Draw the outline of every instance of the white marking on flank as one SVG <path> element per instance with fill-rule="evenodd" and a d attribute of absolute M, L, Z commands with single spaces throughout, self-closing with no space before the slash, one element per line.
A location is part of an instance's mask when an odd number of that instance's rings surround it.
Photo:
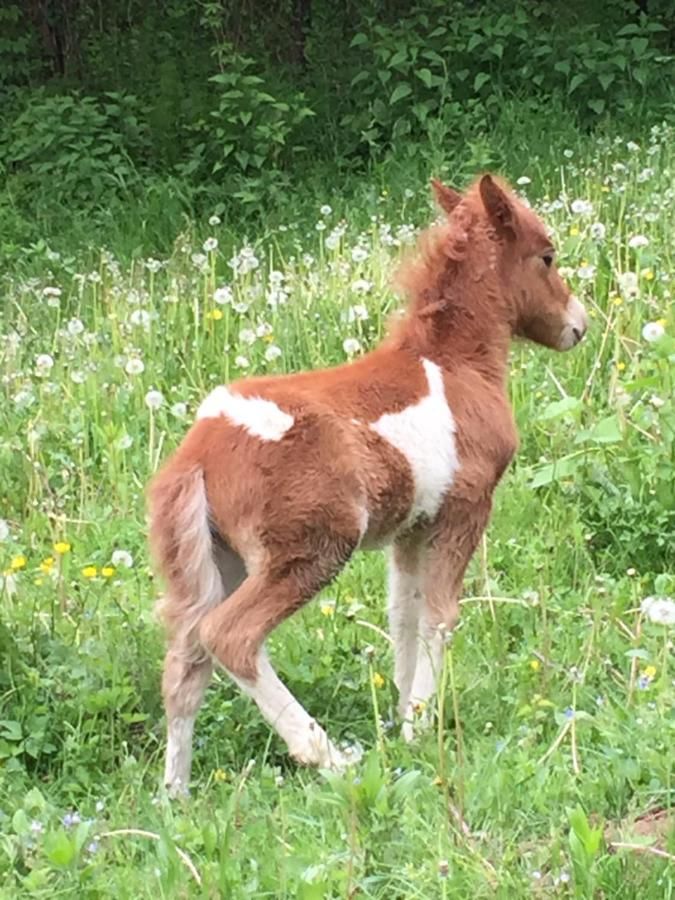
<path fill-rule="evenodd" d="M 455 437 L 456 425 L 446 399 L 442 371 L 438 365 L 426 359 L 422 360 L 430 392 L 415 404 L 397 413 L 385 413 L 370 427 L 400 451 L 409 464 L 414 479 L 414 497 L 408 520 L 412 524 L 421 514 L 431 519 L 435 516 L 459 466 Z"/>
<path fill-rule="evenodd" d="M 245 397 L 232 392 L 224 386 L 218 386 L 202 401 L 196 416 L 197 420 L 222 416 L 226 417 L 234 424 L 244 428 L 252 435 L 265 440 L 279 441 L 294 423 L 294 418 L 280 408 L 272 401 L 258 397 Z"/>

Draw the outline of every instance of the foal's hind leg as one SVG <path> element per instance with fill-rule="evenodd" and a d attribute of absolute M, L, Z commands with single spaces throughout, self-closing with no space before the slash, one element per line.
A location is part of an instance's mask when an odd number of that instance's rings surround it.
<path fill-rule="evenodd" d="M 200 628 L 200 639 L 216 660 L 257 704 L 263 716 L 285 741 L 292 756 L 301 763 L 327 768 L 338 768 L 350 761 L 332 745 L 327 735 L 279 679 L 268 659 L 263 644 L 265 637 L 274 627 L 304 604 L 319 589 L 313 577 L 299 577 L 295 574 L 276 578 L 263 574 L 249 577 L 226 602 L 207 614 Z"/>
<path fill-rule="evenodd" d="M 214 598 L 202 598 L 206 609 L 198 603 L 181 605 L 177 598 L 170 595 L 165 604 L 164 614 L 174 626 L 174 632 L 166 655 L 162 683 L 163 696 L 167 719 L 167 742 L 164 783 L 171 795 L 187 793 L 190 778 L 194 722 L 212 674 L 212 660 L 198 641 L 198 623 Z M 241 582 L 245 576 L 245 568 L 240 557 L 222 543 L 214 543 L 213 558 L 218 568 L 222 584 L 222 594 L 215 602 L 229 595 Z"/>

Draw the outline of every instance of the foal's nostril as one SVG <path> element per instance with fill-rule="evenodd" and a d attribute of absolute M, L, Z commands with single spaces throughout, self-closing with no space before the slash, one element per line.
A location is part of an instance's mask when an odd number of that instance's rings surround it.
<path fill-rule="evenodd" d="M 575 338 L 575 342 L 577 343 L 582 339 L 584 332 L 584 331 L 576 327 L 572 327 L 572 331 Z"/>

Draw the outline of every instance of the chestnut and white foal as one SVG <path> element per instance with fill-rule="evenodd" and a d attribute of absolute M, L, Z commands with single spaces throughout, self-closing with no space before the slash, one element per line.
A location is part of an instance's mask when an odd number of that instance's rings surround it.
<path fill-rule="evenodd" d="M 514 334 L 558 350 L 572 349 L 587 329 L 586 313 L 557 272 L 552 243 L 542 222 L 504 185 L 486 174 L 464 196 L 437 182 L 433 185 L 446 217 L 423 235 L 418 256 L 404 265 L 399 280 L 409 297 L 408 310 L 385 341 L 358 361 L 331 369 L 276 377 L 252 378 L 214 389 L 200 406 L 194 426 L 151 486 L 151 541 L 168 589 L 161 609 L 170 637 L 163 678 L 168 734 L 165 781 L 172 794 L 188 790 L 193 725 L 215 662 L 254 700 L 299 762 L 325 767 L 341 766 L 347 758 L 277 677 L 263 647 L 266 636 L 280 623 L 307 602 L 338 573 L 356 549 L 391 545 L 389 615 L 404 738 L 413 737 L 413 711 L 433 695 L 446 633 L 456 624 L 463 575 L 488 521 L 493 491 L 518 446 L 505 386 L 509 343 Z"/>

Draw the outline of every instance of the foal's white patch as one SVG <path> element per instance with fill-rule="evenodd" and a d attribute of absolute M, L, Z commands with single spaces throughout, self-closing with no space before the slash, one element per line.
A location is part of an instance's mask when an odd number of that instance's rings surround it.
<path fill-rule="evenodd" d="M 196 416 L 197 420 L 222 416 L 227 417 L 233 424 L 243 427 L 253 436 L 272 441 L 279 441 L 294 423 L 294 417 L 283 411 L 275 402 L 259 397 L 245 397 L 232 392 L 224 386 L 218 386 L 202 401 Z"/>
<path fill-rule="evenodd" d="M 442 371 L 438 365 L 426 359 L 422 360 L 430 392 L 415 404 L 397 413 L 387 413 L 371 424 L 371 428 L 399 450 L 405 457 L 410 467 L 414 482 L 414 495 L 408 521 L 412 522 L 422 515 L 433 518 L 440 507 L 443 497 L 451 485 L 459 465 L 455 438 L 456 426 L 445 395 Z"/>

